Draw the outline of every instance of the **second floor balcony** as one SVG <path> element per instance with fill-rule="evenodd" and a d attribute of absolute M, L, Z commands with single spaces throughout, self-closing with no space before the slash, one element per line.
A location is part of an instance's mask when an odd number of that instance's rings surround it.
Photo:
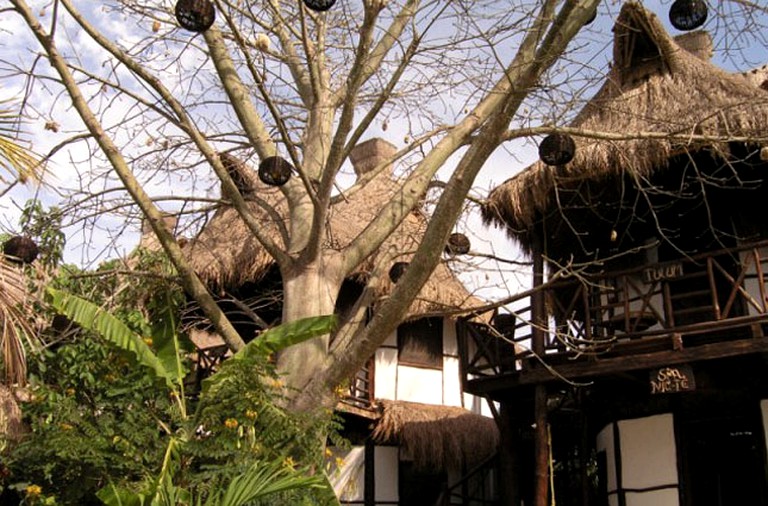
<path fill-rule="evenodd" d="M 467 391 L 488 395 L 521 385 L 550 381 L 559 377 L 574 379 L 715 358 L 768 351 L 768 241 L 662 262 L 620 271 L 574 275 L 548 284 L 512 302 L 513 312 L 495 314 L 490 325 L 466 320 L 459 328 L 460 353 Z M 539 310 L 533 310 L 538 297 Z"/>

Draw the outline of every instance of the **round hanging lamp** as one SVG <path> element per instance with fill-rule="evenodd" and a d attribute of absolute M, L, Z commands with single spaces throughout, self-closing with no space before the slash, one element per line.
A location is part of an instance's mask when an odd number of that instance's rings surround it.
<path fill-rule="evenodd" d="M 264 183 L 271 186 L 282 186 L 289 180 L 293 167 L 288 161 L 278 156 L 272 156 L 264 159 L 260 164 L 258 170 L 258 178 Z"/>
<path fill-rule="evenodd" d="M 678 30 L 687 31 L 696 29 L 700 27 L 706 22 L 708 15 L 708 8 L 705 0 L 675 0 L 670 9 L 669 14 L 670 23 Z"/>
<path fill-rule="evenodd" d="M 178 0 L 175 7 L 175 16 L 180 26 L 185 29 L 194 32 L 203 32 L 209 29 L 213 25 L 215 18 L 215 9 L 213 3 L 209 0 Z"/>
<path fill-rule="evenodd" d="M 321 12 L 329 10 L 336 2 L 336 0 L 303 0 L 305 6 L 314 11 Z"/>
<path fill-rule="evenodd" d="M 393 283 L 397 283 L 404 273 L 407 268 L 409 264 L 408 262 L 395 262 L 389 272 L 389 277 Z"/>
<path fill-rule="evenodd" d="M 543 163 L 552 166 L 564 165 L 570 162 L 574 156 L 576 147 L 573 138 L 566 134 L 555 133 L 547 136 L 542 141 L 539 146 L 539 156 Z"/>
<path fill-rule="evenodd" d="M 24 236 L 14 236 L 7 240 L 3 245 L 3 254 L 7 256 L 9 260 L 19 263 L 32 263 L 37 257 L 39 253 L 39 249 L 36 243 L 31 238 Z"/>
<path fill-rule="evenodd" d="M 449 236 L 449 238 L 444 250 L 447 254 L 454 255 L 460 255 L 467 254 L 470 250 L 471 244 L 469 238 L 465 235 L 461 233 L 454 233 Z"/>

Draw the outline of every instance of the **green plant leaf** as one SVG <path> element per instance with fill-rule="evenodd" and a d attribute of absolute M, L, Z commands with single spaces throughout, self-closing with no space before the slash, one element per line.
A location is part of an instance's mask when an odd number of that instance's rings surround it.
<path fill-rule="evenodd" d="M 49 287 L 47 291 L 49 302 L 56 310 L 69 318 L 85 329 L 96 332 L 105 339 L 121 349 L 128 352 L 136 359 L 138 363 L 150 369 L 156 377 L 164 381 L 170 389 L 174 389 L 173 381 L 176 376 L 167 370 L 162 363 L 140 336 L 131 331 L 124 323 L 97 305 L 72 294 Z"/>
<path fill-rule="evenodd" d="M 232 480 L 221 498 L 210 504 L 217 506 L 240 506 L 254 500 L 261 499 L 277 493 L 311 487 L 313 488 L 326 486 L 324 482 L 319 476 L 310 476 L 301 471 L 295 470 L 278 461 L 267 463 L 256 463 L 245 472 Z"/>
<path fill-rule="evenodd" d="M 118 487 L 111 483 L 110 483 L 98 491 L 96 495 L 106 506 L 141 506 L 145 501 L 145 495 L 124 488 Z"/>
<path fill-rule="evenodd" d="M 248 344 L 243 351 L 250 349 L 259 353 L 268 354 L 276 352 L 288 347 L 316 337 L 324 335 L 333 331 L 337 323 L 337 315 L 323 315 L 325 316 L 310 317 L 282 324 L 266 331 Z M 243 356 L 247 357 L 252 351 L 248 350 Z M 236 358 L 242 354 L 236 354 Z"/>

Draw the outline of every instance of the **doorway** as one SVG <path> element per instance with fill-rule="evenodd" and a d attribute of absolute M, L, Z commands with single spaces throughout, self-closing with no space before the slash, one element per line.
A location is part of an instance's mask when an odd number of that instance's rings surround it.
<path fill-rule="evenodd" d="M 766 477 L 764 432 L 759 411 L 756 407 L 748 412 L 735 412 L 728 410 L 713 411 L 703 416 L 679 416 L 677 428 L 682 471 L 681 506 L 732 506 L 737 505 L 766 506 Z"/>

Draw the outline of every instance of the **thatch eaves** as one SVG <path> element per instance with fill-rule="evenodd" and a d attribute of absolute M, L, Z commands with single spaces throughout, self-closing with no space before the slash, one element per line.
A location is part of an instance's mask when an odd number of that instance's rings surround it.
<path fill-rule="evenodd" d="M 629 172 L 643 178 L 665 168 L 670 157 L 687 151 L 691 152 L 705 148 L 727 154 L 728 142 L 696 142 L 685 139 L 690 135 L 718 137 L 764 138 L 768 121 L 768 94 L 740 74 L 730 74 L 710 63 L 711 40 L 706 32 L 697 32 L 674 38 L 665 31 L 660 21 L 637 1 L 631 0 L 623 5 L 614 29 L 614 62 L 603 86 L 569 126 L 587 131 L 611 134 L 639 133 L 635 138 L 623 140 L 576 137 L 576 153 L 572 162 L 562 167 L 548 167 L 539 161 L 494 189 L 483 207 L 484 220 L 505 226 L 511 236 L 518 240 L 524 248 L 530 248 L 532 228 L 539 218 L 557 207 L 555 187 L 563 183 L 573 185 L 584 180 L 597 181 Z"/>
<path fill-rule="evenodd" d="M 230 290 L 262 279 L 276 263 L 250 232 L 234 208 L 223 204 L 204 226 L 198 236 L 187 244 L 185 251 L 192 267 L 206 284 L 215 290 Z M 399 183 L 392 174 L 391 166 L 378 173 L 366 184 L 346 198 L 340 200 L 329 210 L 324 247 L 340 250 L 350 244 L 378 214 L 383 204 L 398 198 Z M 419 211 L 412 211 L 376 253 L 366 260 L 353 275 L 372 284 L 382 298 L 392 291 L 394 285 L 387 275 L 388 266 L 376 279 L 371 279 L 374 266 L 379 263 L 408 262 L 417 249 L 427 227 L 427 217 Z M 278 188 L 266 186 L 259 181 L 254 171 L 247 165 L 230 157 L 226 164 L 247 190 L 244 194 L 250 208 L 264 228 L 265 232 L 280 244 L 288 223 L 285 198 Z M 471 296 L 445 263 L 440 263 L 417 297 L 408 314 L 409 318 L 421 314 L 449 311 L 481 305 L 480 301 Z M 380 139 L 372 139 L 356 147 L 350 157 L 359 176 L 366 174 L 394 155 L 396 150 L 394 146 Z"/>
<path fill-rule="evenodd" d="M 401 401 L 384 401 L 380 401 L 381 417 L 374 429 L 372 437 L 375 442 L 382 444 L 397 444 L 418 468 L 459 471 L 473 467 L 495 454 L 498 449 L 500 438 L 498 428 L 494 420 L 471 412 L 463 408 Z"/>

